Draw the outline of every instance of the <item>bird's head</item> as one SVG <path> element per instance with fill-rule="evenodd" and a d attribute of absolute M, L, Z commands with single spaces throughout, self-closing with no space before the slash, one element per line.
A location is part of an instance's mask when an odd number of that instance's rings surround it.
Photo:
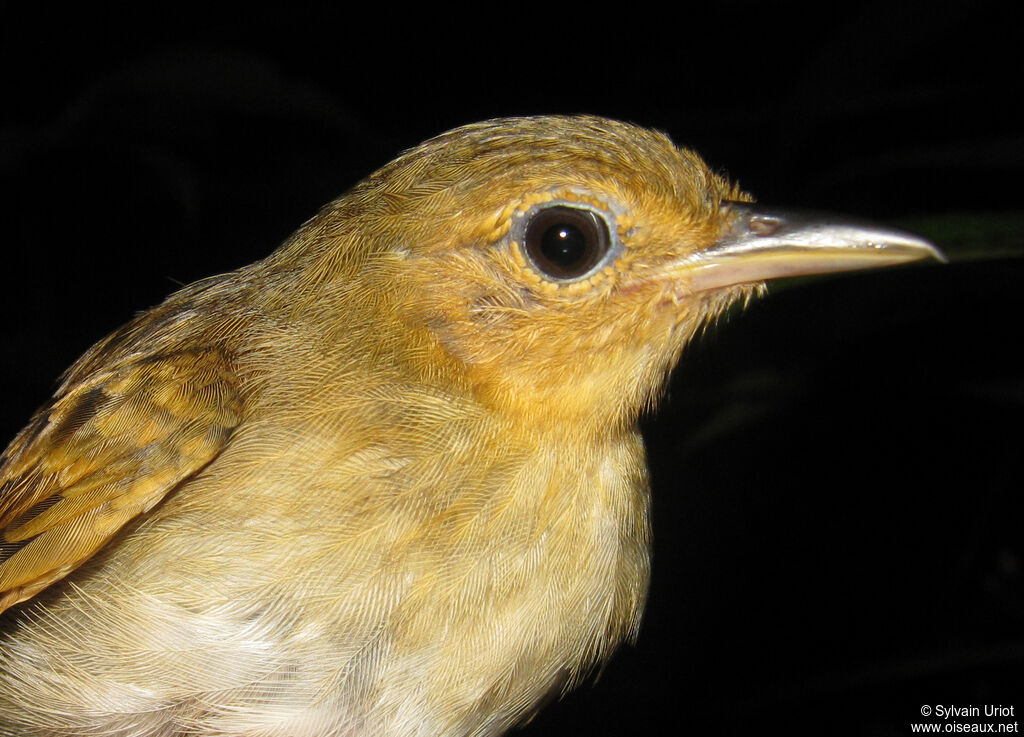
<path fill-rule="evenodd" d="M 490 406 L 539 423 L 569 419 L 598 427 L 631 422 L 658 393 L 683 348 L 699 328 L 734 303 L 757 294 L 766 278 L 886 265 L 937 254 L 927 243 L 908 235 L 833 222 L 796 220 L 788 215 L 756 212 L 751 197 L 707 166 L 696 153 L 676 146 L 662 133 L 596 117 L 535 117 L 493 120 L 460 128 L 423 143 L 373 174 L 311 221 L 283 251 L 303 249 L 309 284 L 329 285 L 336 293 L 357 294 L 406 328 L 402 341 L 417 333 L 422 372 L 458 382 Z"/>

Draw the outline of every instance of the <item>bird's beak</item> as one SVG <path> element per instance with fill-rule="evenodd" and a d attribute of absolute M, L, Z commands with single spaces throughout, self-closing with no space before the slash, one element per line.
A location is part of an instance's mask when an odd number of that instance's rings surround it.
<path fill-rule="evenodd" d="M 881 267 L 928 258 L 946 261 L 941 252 L 925 240 L 910 234 L 877 226 L 832 218 L 756 208 L 748 203 L 728 202 L 723 205 L 725 228 L 722 236 L 711 246 L 690 256 L 684 266 L 691 290 L 698 292 L 777 278 Z"/>

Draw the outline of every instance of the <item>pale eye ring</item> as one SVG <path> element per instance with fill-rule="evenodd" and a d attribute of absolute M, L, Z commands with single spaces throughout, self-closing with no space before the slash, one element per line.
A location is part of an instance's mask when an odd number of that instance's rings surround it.
<path fill-rule="evenodd" d="M 539 271 L 548 278 L 558 281 L 575 281 L 591 275 L 607 258 L 612 249 L 613 242 L 606 219 L 601 213 L 590 208 L 563 203 L 552 203 L 527 212 L 519 227 L 518 241 L 522 243 L 525 254 Z"/>

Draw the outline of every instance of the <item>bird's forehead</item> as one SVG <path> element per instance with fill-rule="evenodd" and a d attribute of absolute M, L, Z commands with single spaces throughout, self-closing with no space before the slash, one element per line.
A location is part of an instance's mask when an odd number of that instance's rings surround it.
<path fill-rule="evenodd" d="M 593 117 L 543 117 L 499 120 L 458 128 L 425 143 L 396 160 L 388 175 L 396 185 L 413 190 L 445 187 L 453 194 L 461 192 L 483 204 L 560 188 L 575 188 L 614 197 L 670 196 L 697 205 L 711 193 L 713 180 L 704 162 L 693 152 L 676 147 L 665 135 L 635 126 Z"/>
<path fill-rule="evenodd" d="M 484 233 L 500 234 L 507 229 L 509 216 L 547 198 L 575 199 L 606 210 L 609 215 L 668 225 L 705 218 L 716 211 L 724 193 L 721 179 L 715 176 L 694 152 L 676 147 L 665 135 L 625 123 L 590 117 L 544 117 L 492 121 L 450 131 L 406 153 L 379 174 L 395 198 L 403 198 L 416 213 L 410 221 L 450 224 L 449 235 L 459 232 L 473 240 Z"/>

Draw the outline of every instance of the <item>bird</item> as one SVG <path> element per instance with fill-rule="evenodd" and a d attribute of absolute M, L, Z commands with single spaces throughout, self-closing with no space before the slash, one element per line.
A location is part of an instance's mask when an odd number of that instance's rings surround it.
<path fill-rule="evenodd" d="M 345 735 L 461 737 L 499 735 L 530 718 L 543 702 L 578 685 L 621 644 L 637 638 L 651 567 L 650 484 L 638 419 L 655 408 L 668 375 L 694 337 L 731 307 L 761 295 L 766 279 L 900 264 L 942 255 L 918 236 L 852 221 L 761 208 L 751 195 L 663 133 L 594 115 L 504 117 L 453 129 L 403 153 L 326 206 L 262 261 L 188 285 L 95 344 L 64 374 L 56 392 L 0 455 L 0 735 L 327 737 Z"/>

